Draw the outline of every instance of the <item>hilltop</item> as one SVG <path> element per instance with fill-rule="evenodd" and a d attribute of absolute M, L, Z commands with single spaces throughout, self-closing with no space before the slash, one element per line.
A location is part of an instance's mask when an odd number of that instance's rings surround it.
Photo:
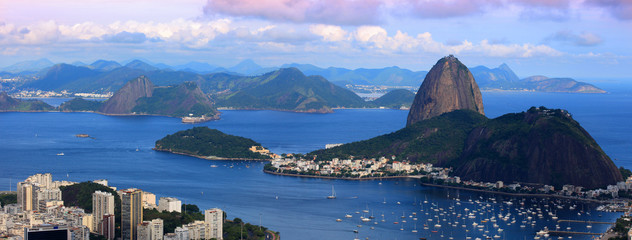
<path fill-rule="evenodd" d="M 407 127 L 419 121 L 441 115 L 441 114 L 461 109 L 469 109 L 484 115 L 482 96 L 475 80 L 468 68 L 464 65 L 455 57 L 451 55 L 439 60 L 432 68 L 425 78 L 419 89 L 411 106 L 407 121 Z"/>
<path fill-rule="evenodd" d="M 6 92 L 0 92 L 0 112 L 14 111 L 25 112 L 32 112 L 37 111 L 35 112 L 46 111 L 52 111 L 56 108 L 52 106 L 39 100 L 23 100 L 10 97 Z"/>
<path fill-rule="evenodd" d="M 205 127 L 196 127 L 191 129 L 180 131 L 166 136 L 155 143 L 155 150 L 194 156 L 202 158 L 213 159 L 257 159 L 261 160 L 270 158 L 270 157 L 248 150 L 253 146 L 260 146 L 262 145 L 250 139 L 232 135 L 226 134 L 218 130 Z"/>

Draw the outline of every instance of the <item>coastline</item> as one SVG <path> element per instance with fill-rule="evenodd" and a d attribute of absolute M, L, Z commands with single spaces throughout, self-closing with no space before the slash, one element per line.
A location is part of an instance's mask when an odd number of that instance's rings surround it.
<path fill-rule="evenodd" d="M 356 178 L 346 177 L 338 177 L 326 176 L 308 175 L 298 174 L 284 173 L 280 173 L 272 171 L 266 170 L 264 168 L 263 172 L 266 173 L 274 175 L 285 176 L 299 177 L 310 178 L 333 179 L 344 180 L 363 181 L 372 180 L 391 179 L 408 178 L 414 178 L 414 176 L 397 176 L 375 177 Z"/>
<path fill-rule="evenodd" d="M 231 161 L 270 161 L 270 159 L 260 159 L 240 158 L 227 158 L 211 156 L 202 156 L 191 154 L 179 152 L 171 151 L 170 150 L 162 149 L 152 148 L 152 150 L 160 152 L 164 152 L 181 155 L 198 158 L 206 160 L 210 160 Z"/>
<path fill-rule="evenodd" d="M 470 191 L 481 192 L 495 194 L 511 196 L 522 197 L 554 198 L 560 198 L 572 200 L 589 202 L 598 203 L 608 203 L 612 201 L 604 200 L 588 199 L 569 196 L 558 195 L 552 194 L 542 194 L 520 193 L 514 193 L 495 191 L 492 190 L 478 189 L 463 187 L 443 185 L 434 184 L 426 183 L 419 183 L 423 186 L 435 187 L 440 188 L 445 188 L 461 190 Z"/>

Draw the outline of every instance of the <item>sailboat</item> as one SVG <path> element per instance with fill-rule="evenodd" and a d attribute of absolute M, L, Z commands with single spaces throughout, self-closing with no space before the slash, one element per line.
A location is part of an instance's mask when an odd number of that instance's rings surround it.
<path fill-rule="evenodd" d="M 334 199 L 336 198 L 335 189 L 334 191 L 334 187 L 332 184 L 332 194 L 329 196 L 327 196 L 327 199 Z"/>

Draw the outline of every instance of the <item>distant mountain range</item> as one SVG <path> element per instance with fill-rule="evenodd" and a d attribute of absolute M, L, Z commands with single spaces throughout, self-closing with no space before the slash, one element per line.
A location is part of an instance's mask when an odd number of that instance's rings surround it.
<path fill-rule="evenodd" d="M 116 91 L 129 79 L 143 75 L 148 76 L 159 85 L 167 85 L 210 78 L 219 73 L 231 75 L 231 78 L 263 75 L 284 68 L 296 68 L 308 76 L 319 75 L 339 86 L 354 85 L 401 86 L 419 86 L 428 72 L 424 71 L 413 71 L 396 67 L 390 67 L 378 69 L 351 69 L 331 67 L 323 68 L 308 64 L 286 64 L 279 67 L 263 67 L 250 60 L 245 60 L 234 66 L 225 68 L 200 62 L 192 62 L 181 65 L 171 66 L 160 63 L 150 63 L 140 60 L 132 60 L 123 65 L 114 61 L 98 60 L 91 64 L 87 65 L 80 62 L 74 64 L 54 64 L 46 58 L 34 61 L 21 62 L 1 69 L 0 76 L 7 77 L 26 75 L 33 76 L 34 81 L 25 82 L 16 89 L 67 90 L 78 92 L 109 91 Z M 550 78 L 542 76 L 534 76 L 521 79 L 515 74 L 507 64 L 503 64 L 493 69 L 483 66 L 471 68 L 472 73 L 481 90 L 507 90 L 530 91 L 593 93 L 605 93 L 605 91 L 591 84 L 576 81 L 570 78 Z"/>

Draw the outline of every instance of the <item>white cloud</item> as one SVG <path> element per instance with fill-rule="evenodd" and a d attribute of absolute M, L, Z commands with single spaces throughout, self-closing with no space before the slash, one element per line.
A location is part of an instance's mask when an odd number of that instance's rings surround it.
<path fill-rule="evenodd" d="M 336 42 L 338 41 L 349 40 L 349 33 L 341 28 L 340 26 L 318 24 L 316 25 L 311 25 L 309 28 L 310 32 L 323 38 L 323 40 L 328 41 Z"/>
<path fill-rule="evenodd" d="M 487 40 L 483 40 L 476 48 L 481 50 L 480 51 L 488 56 L 499 57 L 511 57 L 524 58 L 544 56 L 561 56 L 562 53 L 548 46 L 544 45 L 522 44 L 512 44 L 508 45 L 502 44 L 490 44 Z"/>

